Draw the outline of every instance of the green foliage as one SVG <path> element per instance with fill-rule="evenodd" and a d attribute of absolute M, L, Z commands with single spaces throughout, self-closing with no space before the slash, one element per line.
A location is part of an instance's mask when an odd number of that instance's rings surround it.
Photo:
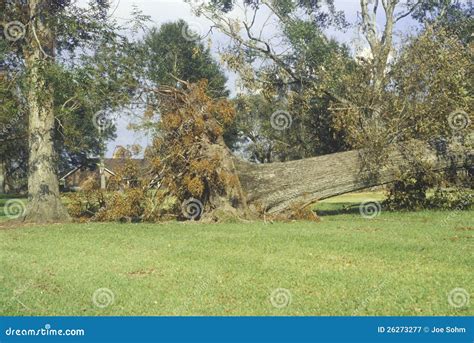
<path fill-rule="evenodd" d="M 433 184 L 434 180 L 430 177 L 431 175 L 420 172 L 416 175 L 408 173 L 399 177 L 399 181 L 394 182 L 393 184 L 389 185 L 387 199 L 384 203 L 385 207 L 394 210 L 420 210 L 425 208 L 429 208 L 429 203 L 427 197 L 427 191 Z"/>
<path fill-rule="evenodd" d="M 263 115 L 259 124 L 253 126 L 258 128 L 258 136 L 248 130 L 240 130 L 244 137 L 252 135 L 262 137 L 259 150 L 276 150 L 275 146 L 287 144 L 284 152 L 274 160 L 300 158 L 355 148 L 364 148 L 362 162 L 370 177 L 377 177 L 378 172 L 387 162 L 389 147 L 398 146 L 412 163 L 412 169 L 404 176 L 424 178 L 429 168 L 424 166 L 421 145 L 441 141 L 456 142 L 465 147 L 470 143 L 467 137 L 468 128 L 461 130 L 452 127 L 452 112 L 459 111 L 465 114 L 465 122 L 469 122 L 468 114 L 472 112 L 471 57 L 469 49 L 453 30 L 455 19 L 463 17 L 463 24 L 468 21 L 469 6 L 463 6 L 458 2 L 425 1 L 414 7 L 414 16 L 433 16 L 438 23 L 447 18 L 453 25 L 427 25 L 419 35 L 413 35 L 404 41 L 399 52 L 392 49 L 388 65 L 376 64 L 380 56 L 351 58 L 348 49 L 328 39 L 322 32 L 329 25 L 342 27 L 332 2 L 329 3 L 327 16 L 322 13 L 321 1 L 273 1 L 267 9 L 275 14 L 282 39 L 277 41 L 269 41 L 259 35 L 258 28 L 252 22 L 228 24 L 223 16 L 205 8 L 201 10 L 219 27 L 230 37 L 233 44 L 222 56 L 230 68 L 240 74 L 243 84 L 250 92 L 263 94 L 268 102 L 281 105 L 280 109 L 288 112 L 293 122 L 291 130 L 286 130 L 277 140 L 268 133 L 266 119 Z M 407 188 L 415 192 L 423 192 L 430 184 L 420 180 Z M 267 5 L 248 1 L 247 10 L 261 9 Z M 398 10 L 410 10 L 416 1 L 399 4 Z M 444 4 L 448 4 L 448 16 L 435 13 Z M 413 193 L 412 203 L 421 202 L 422 195 Z M 406 195 L 406 187 L 399 186 L 401 198 Z M 256 143 L 252 142 L 247 147 L 254 148 Z"/>
<path fill-rule="evenodd" d="M 426 180 L 426 175 L 417 175 L 413 177 L 406 177 L 390 186 L 388 190 L 388 195 L 387 199 L 384 203 L 385 208 L 396 211 L 403 210 L 416 210 L 431 209 L 454 210 L 458 211 L 470 209 L 473 205 L 472 199 L 473 195 L 472 190 L 464 188 L 455 187 L 446 189 L 439 186 L 434 190 L 434 195 L 428 196 L 429 184 Z"/>
<path fill-rule="evenodd" d="M 0 163 L 4 163 L 6 179 L 9 185 L 14 187 L 8 191 L 24 191 L 26 188 L 26 172 L 27 168 L 26 163 L 28 155 L 28 146 L 26 138 L 27 134 L 27 116 L 25 107 L 18 90 L 7 74 L 0 71 Z"/>
<path fill-rule="evenodd" d="M 436 25 L 445 29 L 453 33 L 466 45 L 472 41 L 472 34 L 474 27 L 474 17 L 473 19 L 474 9 L 472 0 L 423 0 L 413 13 L 414 18 L 423 23 L 432 25 Z"/>
<path fill-rule="evenodd" d="M 111 222 L 154 222 L 167 219 L 173 219 L 174 215 L 172 214 L 176 207 L 175 201 L 171 197 L 164 198 L 162 192 L 155 192 L 144 187 L 140 183 L 140 187 L 125 187 L 120 190 L 112 190 L 102 191 L 96 187 L 91 189 L 84 189 L 78 192 L 64 195 L 69 213 L 72 217 L 81 222 L 88 221 Z M 121 184 L 126 183 L 122 180 Z"/>
<path fill-rule="evenodd" d="M 89 156 L 97 156 L 102 148 L 101 139 L 107 140 L 113 138 L 115 129 L 113 124 L 106 125 L 100 137 L 98 131 L 98 119 L 93 117 L 101 111 L 110 113 L 115 109 L 127 104 L 133 95 L 133 91 L 137 84 L 130 72 L 120 70 L 115 64 L 119 64 L 124 68 L 132 62 L 126 61 L 124 50 L 119 47 L 102 46 L 91 56 L 82 56 L 82 63 L 77 65 L 70 65 L 59 63 L 53 65 L 47 70 L 49 83 L 54 87 L 55 132 L 54 140 L 56 153 L 60 158 L 58 162 L 58 170 L 63 171 L 69 169 L 73 166 L 86 163 Z M 10 79 L 1 83 L 9 88 L 10 95 L 5 96 L 5 101 L 0 105 L 2 109 L 0 113 L 0 139 L 5 139 L 7 144 L 3 145 L 5 158 L 13 163 L 17 157 L 26 155 L 17 153 L 21 146 L 26 144 L 26 135 L 27 116 L 22 101 L 26 89 L 22 87 L 25 74 L 19 73 L 16 82 Z M 8 141 L 12 143 L 7 148 Z"/>
<path fill-rule="evenodd" d="M 426 166 L 418 165 L 416 168 L 408 169 L 398 175 L 397 181 L 388 186 L 387 198 L 384 203 L 385 207 L 391 210 L 414 210 L 431 209 L 454 210 L 464 210 L 472 207 L 472 181 L 469 180 L 469 176 L 467 170 L 463 169 L 443 172 L 436 172 L 432 171 Z M 433 195 L 428 194 L 434 191 Z"/>
<path fill-rule="evenodd" d="M 252 94 L 258 93 L 260 95 L 247 95 L 245 91 L 236 101 L 239 112 L 235 129 L 240 140 L 249 144 L 248 148 L 256 152 L 260 150 L 272 151 L 272 155 L 254 159 L 266 162 L 292 160 L 341 151 L 347 148 L 344 138 L 344 132 L 335 130 L 333 114 L 330 109 L 332 98 L 324 91 L 328 88 L 336 92 L 345 88 L 341 81 L 348 72 L 356 66 L 350 57 L 349 49 L 326 37 L 319 26 L 314 23 L 311 18 L 305 17 L 298 18 L 288 15 L 287 21 L 280 22 L 282 34 L 285 38 L 283 46 L 277 47 L 285 52 L 280 54 L 267 53 L 262 44 L 251 39 L 245 44 L 237 37 L 223 55 L 224 60 L 230 68 L 241 76 L 242 85 Z M 285 112 L 290 125 L 287 129 L 279 131 L 270 126 L 272 114 L 278 111 Z"/>
<path fill-rule="evenodd" d="M 447 189 L 437 188 L 433 196 L 429 200 L 428 207 L 431 208 L 451 210 L 455 210 L 458 211 L 472 209 L 473 205 L 473 194 L 472 190 L 459 188 Z"/>
<path fill-rule="evenodd" d="M 2 3 L 1 22 L 18 21 L 25 27 L 24 35 L 14 42 L 4 40 L 4 32 L 1 32 L 0 53 L 2 58 L 0 64 L 7 76 L 10 89 L 16 90 L 9 100 L 15 101 L 14 108 L 7 108 L 5 104 L 0 104 L 0 122 L 7 122 L 0 129 L 0 139 L 5 138 L 2 128 L 6 125 L 15 126 L 15 133 L 12 129 L 7 136 L 7 144 L 2 144 L 2 156 L 10 166 L 20 164 L 26 173 L 27 139 L 26 125 L 28 121 L 26 98 L 29 88 L 38 86 L 27 83 L 32 67 L 25 64 L 25 58 L 36 41 L 33 30 L 34 18 L 41 18 L 55 33 L 54 49 L 46 40 L 39 42 L 43 60 L 40 71 L 53 96 L 55 121 L 54 134 L 55 160 L 59 173 L 76 165 L 85 164 L 90 156 L 97 156 L 104 148 L 103 141 L 114 137 L 114 125 L 108 125 L 99 136 L 96 115 L 100 111 L 104 121 L 115 110 L 129 103 L 137 86 L 138 72 L 134 58 L 138 50 L 118 31 L 125 29 L 112 20 L 108 14 L 109 3 L 100 0 L 90 1 L 85 8 L 63 0 L 51 2 L 41 1 L 34 15 L 28 16 L 29 9 L 23 4 L 11 2 Z M 140 22 L 148 19 L 136 12 L 134 18 Z M 21 146 L 23 153 L 17 153 Z M 21 122 L 13 119 L 21 117 Z"/>
<path fill-rule="evenodd" d="M 151 180 L 147 177 L 146 169 L 139 163 L 131 158 L 131 153 L 129 157 L 123 157 L 121 166 L 116 168 L 115 175 L 108 179 L 106 190 L 101 190 L 97 178 L 93 177 L 82 183 L 80 192 L 66 194 L 65 197 L 68 210 L 71 216 L 81 221 L 135 221 L 152 222 L 166 218 L 169 213 L 174 209 L 174 206 L 170 206 L 170 199 L 164 199 L 164 193 L 149 188 Z"/>
<path fill-rule="evenodd" d="M 254 162 L 266 163 L 304 158 L 342 150 L 344 146 L 343 138 L 332 128 L 332 118 L 330 112 L 327 108 L 329 99 L 312 99 L 309 104 L 303 104 L 297 94 L 293 93 L 293 101 L 289 104 L 283 100 L 270 101 L 261 95 L 240 95 L 234 101 L 238 115 L 230 128 L 236 133 L 231 138 L 237 137 L 237 140 L 226 139 L 227 144 L 240 153 L 247 159 Z M 280 114 L 282 119 L 287 121 L 289 127 L 280 131 L 276 118 Z"/>
<path fill-rule="evenodd" d="M 472 73 L 470 51 L 448 30 L 428 28 L 418 36 L 409 39 L 400 53 L 394 61 L 386 75 L 386 85 L 382 94 L 375 94 L 370 83 L 371 64 L 361 60 L 361 67 L 345 77 L 346 93 L 350 103 L 344 106 L 334 104 L 334 110 L 336 127 L 343 131 L 351 147 L 365 149 L 365 167 L 376 176 L 379 169 L 391 162 L 387 159 L 389 147 L 397 146 L 401 154 L 410 161 L 409 170 L 402 170 L 400 182 L 392 191 L 399 190 L 400 194 L 395 198 L 402 207 L 410 206 L 419 207 L 425 189 L 438 184 L 424 181 L 433 177 L 427 168 L 420 149 L 421 145 L 430 143 L 436 146 L 455 142 L 461 146 L 469 148 L 469 113 L 472 113 L 472 85 L 469 80 Z M 456 112 L 460 112 L 461 126 L 455 123 L 453 116 Z M 439 153 L 449 157 L 450 152 L 440 147 Z M 412 196 L 407 195 L 409 191 L 413 192 Z M 413 182 L 414 177 L 419 179 Z"/>
<path fill-rule="evenodd" d="M 226 143 L 235 150 L 242 152 L 244 157 L 253 162 L 264 163 L 268 163 L 278 159 L 278 154 L 282 152 L 286 152 L 288 147 L 284 142 L 278 141 L 284 134 L 278 131 L 273 129 L 271 125 L 271 117 L 272 113 L 278 110 L 278 103 L 273 104 L 266 100 L 263 96 L 259 95 L 252 96 L 252 95 L 245 96 L 241 95 L 234 100 L 236 111 L 236 118 L 232 125 L 232 128 L 238 139 L 234 141 L 226 140 Z"/>
<path fill-rule="evenodd" d="M 92 189 L 81 192 L 75 193 L 70 193 L 63 196 L 65 200 L 67 205 L 67 210 L 71 217 L 76 218 L 81 221 L 94 218 L 99 211 L 106 206 L 106 198 L 104 193 L 96 189 Z"/>
<path fill-rule="evenodd" d="M 321 27 L 327 27 L 332 25 L 342 27 L 347 25 L 343 12 L 336 9 L 334 0 L 275 0 L 271 2 L 272 10 L 281 18 L 287 18 L 291 16 L 298 17 L 298 13 L 313 14 L 313 19 L 315 24 Z M 229 12 L 240 2 L 236 0 L 211 0 L 208 6 L 198 6 L 198 14 L 202 7 L 207 7 L 207 10 L 211 9 L 223 12 Z M 249 8 L 256 9 L 260 8 L 264 6 L 260 0 L 243 0 L 243 4 Z M 191 3 L 192 3 L 192 0 L 184 0 Z"/>
<path fill-rule="evenodd" d="M 162 86 L 177 86 L 177 78 L 192 83 L 204 79 L 208 80 L 210 94 L 215 97 L 225 97 L 229 94 L 225 86 L 227 79 L 222 71 L 211 55 L 210 49 L 203 44 L 199 36 L 194 36 L 195 34 L 185 21 L 180 20 L 178 21 L 161 25 L 159 29 L 155 28 L 150 31 L 144 39 L 143 43 L 145 48 L 144 63 L 146 67 L 146 77 L 153 81 L 155 85 Z"/>
<path fill-rule="evenodd" d="M 196 84 L 184 84 L 182 89 L 163 87 L 156 90 L 156 95 L 160 100 L 160 117 L 156 125 L 160 134 L 155 138 L 152 146 L 147 149 L 145 158 L 150 162 L 149 170 L 139 170 L 130 158 L 125 158 L 123 168 L 115 171 L 117 175 L 109 179 L 107 194 L 97 190 L 98 185 L 93 183 L 89 186 L 83 185 L 83 192 L 71 195 L 69 203 L 71 214 L 76 217 L 102 221 L 132 220 L 137 221 L 155 221 L 171 218 L 182 217 L 181 204 L 190 197 L 199 199 L 204 204 L 208 204 L 217 196 L 235 196 L 235 194 L 228 194 L 227 190 L 237 183 L 236 176 L 230 173 L 224 165 L 222 156 L 218 150 L 213 151 L 211 147 L 221 142 L 225 126 L 233 120 L 235 113 L 230 103 L 225 100 L 216 100 L 209 96 L 206 79 Z M 149 119 L 150 121 L 155 113 L 151 112 Z"/>

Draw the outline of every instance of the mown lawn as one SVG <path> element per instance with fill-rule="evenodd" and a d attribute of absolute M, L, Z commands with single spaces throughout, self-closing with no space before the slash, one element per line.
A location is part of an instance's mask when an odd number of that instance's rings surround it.
<path fill-rule="evenodd" d="M 474 315 L 473 300 L 459 309 L 448 302 L 448 292 L 459 287 L 470 293 L 474 287 L 474 243 L 473 212 L 450 212 L 436 211 L 397 213 L 384 212 L 373 219 L 363 218 L 351 201 L 360 201 L 359 197 L 351 195 L 319 204 L 318 209 L 323 216 L 321 222 L 221 224 L 173 223 L 155 225 L 102 223 L 43 226 L 0 230 L 0 315 Z M 346 211 L 337 215 L 342 206 Z"/>

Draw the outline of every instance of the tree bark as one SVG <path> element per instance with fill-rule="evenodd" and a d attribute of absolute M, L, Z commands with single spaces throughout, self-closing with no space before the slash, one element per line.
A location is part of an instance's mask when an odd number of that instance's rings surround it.
<path fill-rule="evenodd" d="M 29 115 L 29 154 L 28 177 L 28 205 L 23 220 L 29 222 L 49 222 L 68 221 L 70 218 L 60 199 L 58 178 L 56 172 L 55 154 L 53 138 L 54 126 L 54 91 L 47 81 L 45 75 L 48 69 L 54 62 L 54 34 L 44 21 L 43 15 L 38 15 L 40 11 L 44 11 L 47 4 L 44 0 L 31 0 L 28 5 L 30 18 L 34 18 L 30 23 L 30 29 L 27 35 L 27 43 L 24 48 L 24 54 L 28 77 L 27 88 L 27 96 Z"/>
<path fill-rule="evenodd" d="M 258 206 L 265 209 L 270 214 L 284 211 L 292 207 L 292 205 L 310 204 L 323 199 L 358 190 L 395 181 L 397 175 L 400 170 L 406 170 L 414 162 L 406 157 L 408 156 L 396 147 L 391 147 L 387 164 L 378 170 L 378 177 L 374 177 L 365 169 L 361 157 L 363 151 L 357 150 L 280 163 L 258 164 L 252 164 L 236 159 L 235 164 L 240 181 L 250 208 Z M 450 147 L 449 153 L 442 153 L 421 143 L 420 148 L 424 162 L 429 164 L 433 170 L 442 170 L 451 166 L 460 167 L 472 162 L 473 150 L 463 151 L 460 147 L 454 146 Z"/>
<path fill-rule="evenodd" d="M 399 1 L 397 0 L 386 0 L 381 2 L 385 13 L 385 26 L 382 32 L 377 32 L 377 25 L 376 18 L 379 4 L 377 0 L 373 5 L 372 14 L 369 11 L 369 0 L 360 0 L 362 23 L 364 33 L 369 44 L 372 55 L 373 71 L 373 81 L 374 93 L 379 95 L 383 91 L 385 75 L 390 53 L 393 47 L 392 41 L 393 29 L 395 21 L 394 14 L 395 8 Z M 381 33 L 381 37 L 376 36 Z"/>
<path fill-rule="evenodd" d="M 202 153 L 208 158 L 219 156 L 221 162 L 219 168 L 220 173 L 225 173 L 230 176 L 231 175 L 236 178 L 231 182 L 227 182 L 225 191 L 221 194 L 211 193 L 208 198 L 207 205 L 203 212 L 202 220 L 206 222 L 225 221 L 247 218 L 251 218 L 253 215 L 248 208 L 245 195 L 240 182 L 237 171 L 234 157 L 228 147 L 226 146 L 222 137 L 219 137 L 217 144 L 212 144 L 208 142 L 203 142 Z"/>
<path fill-rule="evenodd" d="M 5 177 L 5 164 L 1 159 L 0 162 L 0 194 L 2 194 L 6 192 L 5 187 L 6 178 Z"/>

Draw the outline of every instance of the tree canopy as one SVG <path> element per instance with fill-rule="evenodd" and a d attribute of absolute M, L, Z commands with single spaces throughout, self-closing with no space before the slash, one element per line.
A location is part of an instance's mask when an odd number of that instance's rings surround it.
<path fill-rule="evenodd" d="M 226 97 L 228 93 L 226 86 L 227 79 L 220 67 L 215 61 L 210 51 L 210 48 L 205 46 L 201 39 L 189 26 L 185 21 L 181 20 L 175 22 L 165 23 L 158 28 L 154 28 L 148 33 L 144 39 L 145 55 L 145 75 L 158 86 L 164 85 L 169 86 L 176 86 L 179 80 L 184 80 L 190 82 L 197 82 L 203 79 L 208 80 L 209 90 L 214 97 Z"/>

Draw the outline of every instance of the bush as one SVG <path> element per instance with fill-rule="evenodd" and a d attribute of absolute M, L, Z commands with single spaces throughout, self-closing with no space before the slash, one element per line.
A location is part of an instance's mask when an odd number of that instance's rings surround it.
<path fill-rule="evenodd" d="M 472 189 L 466 188 L 467 184 L 463 182 L 454 175 L 437 174 L 435 173 L 423 172 L 411 177 L 404 174 L 398 181 L 389 186 L 387 199 L 383 205 L 390 210 L 414 210 L 429 209 L 462 210 L 472 207 Z M 429 189 L 434 189 L 434 196 L 428 197 L 427 193 Z"/>
<path fill-rule="evenodd" d="M 101 190 L 97 178 L 91 178 L 85 181 L 81 185 L 82 191 L 66 195 L 68 211 L 72 217 L 82 220 L 107 221 L 155 221 L 161 218 L 169 208 L 164 211 L 162 206 L 157 205 L 164 201 L 160 193 L 155 190 L 150 189 L 150 180 L 145 176 L 146 172 L 140 169 L 140 165 L 131 159 L 132 154 L 127 154 L 127 157 L 122 158 L 123 165 L 115 171 L 117 174 L 109 179 L 107 185 L 107 190 Z"/>
<path fill-rule="evenodd" d="M 451 210 L 466 210 L 472 208 L 472 191 L 465 189 L 456 188 L 454 189 L 441 189 L 437 189 L 432 197 L 428 199 L 428 207 L 431 208 Z"/>

